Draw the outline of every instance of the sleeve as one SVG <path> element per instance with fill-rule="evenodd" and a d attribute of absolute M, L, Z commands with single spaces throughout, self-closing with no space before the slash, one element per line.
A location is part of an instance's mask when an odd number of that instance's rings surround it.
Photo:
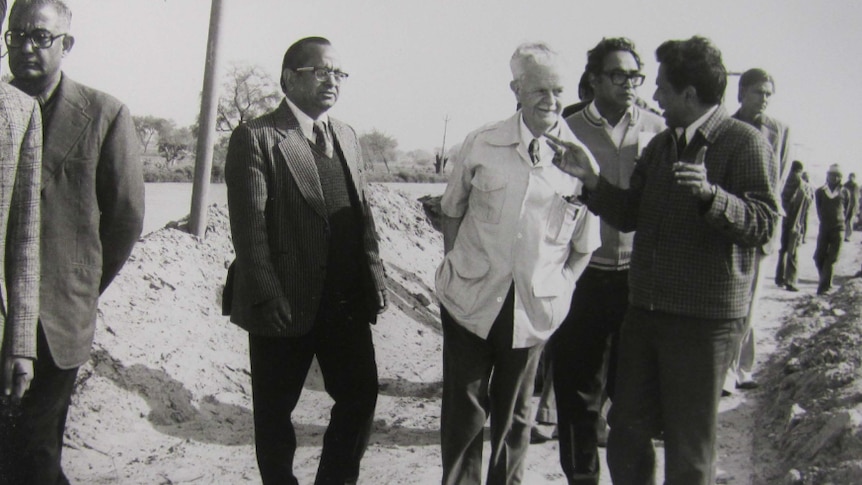
<path fill-rule="evenodd" d="M 241 284 L 249 286 L 248 295 L 255 295 L 256 300 L 252 304 L 264 302 L 283 295 L 283 289 L 274 267 L 268 239 L 268 231 L 265 211 L 269 193 L 267 161 L 254 135 L 247 125 L 243 124 L 234 130 L 230 138 L 225 165 L 225 180 L 227 187 L 228 205 L 232 239 L 236 253 L 237 265 L 242 269 L 243 279 Z"/>
<path fill-rule="evenodd" d="M 7 349 L 11 356 L 36 358 L 36 331 L 39 303 L 40 242 L 40 197 L 42 138 L 41 119 L 39 106 L 34 101 L 18 159 L 18 164 L 11 201 L 6 246 L 6 272 L 8 296 L 8 310 L 4 341 L 11 342 Z"/>
<path fill-rule="evenodd" d="M 386 276 L 385 267 L 380 256 L 379 247 L 379 237 L 377 231 L 372 208 L 365 195 L 367 182 L 363 172 L 358 180 L 359 188 L 358 192 L 362 197 L 361 203 L 364 220 L 363 245 L 375 285 L 378 291 L 383 291 L 386 287 Z M 352 128 L 350 129 L 354 136 L 355 151 L 358 157 L 357 163 L 360 168 L 365 167 L 365 163 L 359 143 L 355 133 Z"/>
<path fill-rule="evenodd" d="M 623 232 L 630 232 L 635 230 L 637 226 L 637 220 L 643 189 L 646 183 L 650 164 L 659 156 L 656 152 L 656 144 L 664 138 L 657 136 L 647 146 L 640 161 L 636 165 L 629 182 L 629 186 L 626 190 L 616 186 L 603 177 L 600 177 L 597 187 L 591 191 L 586 190 L 583 198 L 591 211 L 617 230 Z"/>
<path fill-rule="evenodd" d="M 441 200 L 441 211 L 445 216 L 453 218 L 461 218 L 465 215 L 468 204 L 474 170 L 469 164 L 470 153 L 475 142 L 476 134 L 470 134 L 465 140 L 461 148 L 452 163 L 454 168 L 452 173 L 449 178 L 445 191 Z"/>
<path fill-rule="evenodd" d="M 727 161 L 728 165 L 724 180 L 709 180 L 718 187 L 715 197 L 704 214 L 705 220 L 733 243 L 743 247 L 755 247 L 765 244 L 773 234 L 781 211 L 777 193 L 777 182 L 772 174 L 777 174 L 775 167 L 777 157 L 765 138 L 752 131 L 748 133 L 732 134 L 734 146 L 728 147 Z"/>
<path fill-rule="evenodd" d="M 96 189 L 100 213 L 100 235 L 103 251 L 102 275 L 100 285 L 100 293 L 106 289 L 125 263 L 142 232 L 144 212 L 144 184 L 142 167 L 138 150 L 138 140 L 130 112 L 126 106 L 121 105 L 107 132 L 101 148 L 96 177 Z"/>

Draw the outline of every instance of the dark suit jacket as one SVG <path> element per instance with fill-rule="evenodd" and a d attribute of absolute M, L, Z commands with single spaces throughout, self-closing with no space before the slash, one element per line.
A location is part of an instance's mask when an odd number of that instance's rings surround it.
<path fill-rule="evenodd" d="M 88 359 L 95 329 L 98 296 L 111 282 L 127 259 L 142 230 L 144 207 L 144 186 L 136 133 L 130 111 L 114 97 L 74 82 L 64 74 L 54 94 L 53 107 L 44 119 L 42 192 L 40 320 L 45 332 L 52 356 L 60 369 L 77 367 Z"/>
<path fill-rule="evenodd" d="M 36 358 L 36 330 L 39 302 L 39 198 L 42 132 L 40 111 L 34 99 L 5 83 L 0 83 L 0 271 L 3 275 L 1 280 L 4 291 L 0 292 L 0 338 L 2 342 L 4 355 Z"/>
<path fill-rule="evenodd" d="M 277 109 L 235 129 L 230 140 L 225 167 L 231 230 L 236 257 L 224 294 L 225 312 L 231 314 L 231 321 L 250 332 L 260 335 L 285 336 L 302 336 L 312 329 L 321 299 L 327 268 L 329 233 L 326 205 L 312 150 L 288 104 L 284 101 Z M 377 293 L 385 287 L 383 266 L 379 256 L 376 229 L 366 197 L 360 145 L 353 129 L 340 121 L 330 118 L 334 138 L 349 169 L 350 178 L 363 214 L 363 239 L 366 268 L 364 289 L 367 300 L 376 302 L 369 313 L 369 321 L 374 322 Z M 254 309 L 256 305 L 281 296 L 287 297 L 293 317 L 286 332 L 280 333 L 263 325 Z"/>

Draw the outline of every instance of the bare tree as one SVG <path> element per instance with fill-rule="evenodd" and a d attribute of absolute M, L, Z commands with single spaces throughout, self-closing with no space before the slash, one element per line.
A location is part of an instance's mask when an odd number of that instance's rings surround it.
<path fill-rule="evenodd" d="M 173 123 L 166 119 L 153 116 L 133 116 L 133 120 L 136 130 L 143 148 L 145 154 L 150 144 L 158 134 L 164 132 L 166 127 L 173 129 Z"/>
<path fill-rule="evenodd" d="M 158 153 L 165 158 L 166 167 L 171 167 L 181 160 L 190 155 L 194 152 L 194 148 L 195 140 L 189 127 L 184 127 L 178 129 L 174 128 L 159 135 Z"/>
<path fill-rule="evenodd" d="M 395 159 L 397 155 L 396 151 L 399 143 L 392 137 L 375 129 L 370 132 L 364 134 L 359 137 L 360 144 L 367 167 L 371 167 L 374 161 L 381 160 L 389 173 L 391 171 L 387 161 Z"/>
<path fill-rule="evenodd" d="M 243 63 L 233 63 L 227 72 L 217 109 L 216 130 L 223 132 L 230 132 L 238 126 L 273 109 L 281 98 L 281 92 L 278 85 L 266 72 L 262 67 Z"/>

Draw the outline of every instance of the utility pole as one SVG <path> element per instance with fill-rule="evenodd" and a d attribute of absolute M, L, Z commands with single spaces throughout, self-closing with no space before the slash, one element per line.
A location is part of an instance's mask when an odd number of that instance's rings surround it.
<path fill-rule="evenodd" d="M 447 113 L 444 119 L 444 128 L 443 139 L 441 147 L 441 156 L 445 156 L 445 144 L 447 129 L 448 123 L 450 119 Z"/>
<path fill-rule="evenodd" d="M 210 182 L 215 134 L 215 126 L 218 95 L 216 84 L 216 78 L 218 71 L 218 48 L 219 36 L 222 24 L 222 0 L 212 0 L 205 67 L 201 108 L 199 116 L 199 128 L 195 164 L 195 171 L 188 231 L 199 237 L 204 237 L 206 228 L 206 216 L 207 194 Z"/>
<path fill-rule="evenodd" d="M 440 153 L 435 155 L 435 173 L 442 174 L 445 167 L 447 161 L 447 157 L 445 155 L 445 142 L 448 122 L 450 118 L 447 114 L 444 120 L 444 127 L 443 140 L 441 148 Z"/>

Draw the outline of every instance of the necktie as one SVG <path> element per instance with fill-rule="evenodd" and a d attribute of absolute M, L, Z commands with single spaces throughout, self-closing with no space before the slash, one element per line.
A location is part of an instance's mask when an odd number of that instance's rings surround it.
<path fill-rule="evenodd" d="M 687 144 L 686 136 L 684 131 L 683 131 L 677 140 L 677 151 L 678 159 L 682 159 L 682 154 Z"/>
<path fill-rule="evenodd" d="M 333 153 L 332 144 L 329 138 L 326 126 L 322 121 L 315 121 L 313 124 L 313 132 L 315 136 L 315 145 L 328 157 L 332 157 Z"/>
<path fill-rule="evenodd" d="M 532 163 L 534 166 L 538 164 L 540 160 L 539 149 L 539 139 L 534 139 L 530 142 L 528 150 Z"/>

